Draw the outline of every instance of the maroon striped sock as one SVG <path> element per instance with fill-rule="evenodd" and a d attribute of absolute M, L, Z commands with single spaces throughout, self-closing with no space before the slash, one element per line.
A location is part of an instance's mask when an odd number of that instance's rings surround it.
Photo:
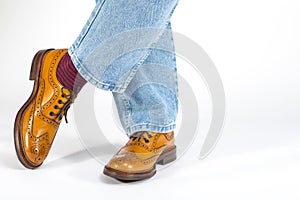
<path fill-rule="evenodd" d="M 58 80 L 62 85 L 71 90 L 77 95 L 81 89 L 86 83 L 87 81 L 80 75 L 75 67 L 72 62 L 71 58 L 67 52 L 62 58 L 60 62 L 59 63 L 56 74 Z"/>

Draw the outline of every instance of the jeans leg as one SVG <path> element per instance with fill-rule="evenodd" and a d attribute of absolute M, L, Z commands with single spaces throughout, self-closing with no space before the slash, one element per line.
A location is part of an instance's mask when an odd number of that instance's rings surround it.
<path fill-rule="evenodd" d="M 98 0 L 96 5 L 87 23 L 78 38 L 70 48 L 69 53 L 74 64 L 81 75 L 88 81 L 97 87 L 105 90 L 109 90 L 115 92 L 123 92 L 131 81 L 138 69 L 144 62 L 150 54 L 149 50 L 154 43 L 160 38 L 179 0 Z"/>
<path fill-rule="evenodd" d="M 148 57 L 138 69 L 135 75 L 124 92 L 121 93 L 113 92 L 114 99 L 118 109 L 119 117 L 123 127 L 127 134 L 129 136 L 138 131 L 147 131 L 163 133 L 164 132 L 168 132 L 175 129 L 177 112 L 178 112 L 178 91 L 177 80 L 176 57 L 174 51 L 173 39 L 170 22 L 166 32 L 158 42 L 157 44 L 157 48 L 152 49 Z M 159 48 L 161 47 L 165 47 L 168 44 L 169 48 Z"/>

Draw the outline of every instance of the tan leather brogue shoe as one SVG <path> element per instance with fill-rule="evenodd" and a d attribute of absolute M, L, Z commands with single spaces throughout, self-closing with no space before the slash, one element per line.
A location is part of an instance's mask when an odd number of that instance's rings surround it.
<path fill-rule="evenodd" d="M 155 164 L 167 164 L 175 160 L 176 160 L 176 147 L 174 144 L 174 132 L 164 133 L 142 132 L 137 132 L 131 136 L 129 141 L 110 161 L 104 168 L 104 174 L 122 181 L 136 181 L 141 180 L 152 177 L 156 172 Z"/>
<path fill-rule="evenodd" d="M 31 96 L 19 111 L 16 117 L 14 129 L 14 138 L 17 155 L 21 163 L 28 168 L 33 169 L 41 165 L 47 156 L 50 149 L 63 116 L 66 116 L 67 112 L 75 97 L 72 91 L 64 87 L 58 82 L 56 75 L 56 71 L 59 62 L 63 56 L 63 55 L 67 53 L 67 49 L 55 50 L 42 50 L 37 53 L 33 59 L 30 76 L 30 80 L 34 80 L 34 87 Z"/>

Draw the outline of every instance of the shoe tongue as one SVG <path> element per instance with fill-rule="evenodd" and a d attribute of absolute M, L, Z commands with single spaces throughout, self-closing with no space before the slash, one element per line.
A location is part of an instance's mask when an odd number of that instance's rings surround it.
<path fill-rule="evenodd" d="M 146 131 L 142 131 L 140 132 L 134 133 L 130 138 L 132 143 L 137 142 L 141 142 L 145 144 L 149 144 L 150 142 L 150 138 L 152 138 L 152 137 L 151 133 L 150 133 Z"/>
<path fill-rule="evenodd" d="M 136 132 L 134 133 L 130 136 L 131 138 L 138 137 L 144 132 Z"/>
<path fill-rule="evenodd" d="M 152 136 L 151 135 L 149 132 L 145 131 L 139 131 L 141 132 L 137 132 L 133 134 L 130 138 L 144 138 L 148 139 Z"/>

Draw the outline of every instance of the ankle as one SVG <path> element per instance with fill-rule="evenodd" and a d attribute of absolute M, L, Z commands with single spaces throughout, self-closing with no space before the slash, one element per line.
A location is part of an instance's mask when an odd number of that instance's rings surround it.
<path fill-rule="evenodd" d="M 81 76 L 75 67 L 73 63 L 69 54 L 67 52 L 62 58 L 60 62 L 59 63 L 56 73 L 58 81 L 65 87 L 72 91 L 77 95 L 85 84 L 86 84 L 87 81 Z"/>

